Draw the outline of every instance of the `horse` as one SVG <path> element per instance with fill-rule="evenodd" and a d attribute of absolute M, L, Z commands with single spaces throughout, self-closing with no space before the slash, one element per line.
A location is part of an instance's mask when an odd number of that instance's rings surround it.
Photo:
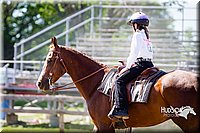
<path fill-rule="evenodd" d="M 57 81 L 60 77 L 66 73 L 69 74 L 73 82 L 77 88 L 80 94 L 86 101 L 89 114 L 94 124 L 95 132 L 115 132 L 115 128 L 112 124 L 112 120 L 108 118 L 108 114 L 111 109 L 110 98 L 96 90 L 99 85 L 100 85 L 103 78 L 106 73 L 112 68 L 95 60 L 83 53 L 73 48 L 68 47 L 64 46 L 58 45 L 55 37 L 51 38 L 51 42 L 47 56 L 41 73 L 38 78 L 37 83 L 38 89 L 48 92 L 50 90 L 50 86 Z M 198 130 L 199 122 L 199 111 L 197 90 L 198 84 L 198 75 L 192 72 L 181 70 L 174 70 L 159 78 L 154 85 L 151 90 L 148 102 L 144 104 L 140 103 L 131 103 L 128 110 L 129 114 L 129 119 L 125 120 L 127 127 L 146 127 L 156 125 L 170 119 L 176 124 L 185 132 L 195 131 Z M 161 113 L 161 107 L 168 107 L 170 106 L 175 107 L 189 106 L 193 108 L 196 113 L 196 115 L 189 114 L 187 119 L 180 117 L 167 117 Z"/>

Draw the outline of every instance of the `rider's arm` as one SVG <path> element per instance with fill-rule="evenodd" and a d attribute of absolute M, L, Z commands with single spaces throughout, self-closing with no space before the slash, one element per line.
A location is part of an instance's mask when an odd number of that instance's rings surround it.
<path fill-rule="evenodd" d="M 137 32 L 133 35 L 133 36 L 131 44 L 131 49 L 129 55 L 127 59 L 127 63 L 126 68 L 128 69 L 135 63 L 137 58 L 138 58 L 138 55 L 140 51 L 142 44 L 142 40 L 143 42 L 141 34 Z"/>

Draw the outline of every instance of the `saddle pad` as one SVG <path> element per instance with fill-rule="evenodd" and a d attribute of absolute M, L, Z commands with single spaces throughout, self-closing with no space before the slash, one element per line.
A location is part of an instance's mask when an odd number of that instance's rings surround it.
<path fill-rule="evenodd" d="M 117 73 L 117 69 L 115 68 L 111 69 L 105 76 L 104 74 L 104 77 L 100 85 L 97 89 L 98 91 L 108 96 L 111 96 L 111 92 L 114 81 L 116 78 L 117 74 L 115 73 Z"/>
<path fill-rule="evenodd" d="M 167 73 L 161 70 L 159 70 L 159 71 L 155 73 L 146 79 L 143 79 L 135 82 L 135 85 L 132 86 L 130 94 L 131 96 L 131 102 L 134 102 L 147 103 L 148 98 L 150 93 L 150 90 L 155 83 L 160 76 L 161 78 L 161 76 L 166 74 Z"/>

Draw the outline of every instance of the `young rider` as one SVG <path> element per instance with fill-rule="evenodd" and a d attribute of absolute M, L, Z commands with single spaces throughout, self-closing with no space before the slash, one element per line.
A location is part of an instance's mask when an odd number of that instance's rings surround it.
<path fill-rule="evenodd" d="M 153 67 L 153 64 L 151 60 L 153 59 L 152 43 L 150 42 L 148 29 L 147 28 L 149 24 L 149 20 L 148 16 L 141 12 L 135 12 L 130 18 L 128 22 L 128 24 L 133 27 L 132 28 L 134 33 L 132 38 L 131 47 L 129 55 L 127 59 L 127 63 L 125 68 L 121 70 L 118 77 L 115 82 L 115 100 L 114 105 L 109 114 L 108 113 L 108 117 L 112 119 L 114 117 L 118 118 L 127 119 L 129 118 L 128 113 L 128 103 L 126 91 L 126 84 L 138 76 L 146 69 L 150 67 Z"/>

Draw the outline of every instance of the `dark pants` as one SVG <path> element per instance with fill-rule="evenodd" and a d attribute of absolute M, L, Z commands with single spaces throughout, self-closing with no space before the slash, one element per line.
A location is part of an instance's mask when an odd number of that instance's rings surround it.
<path fill-rule="evenodd" d="M 117 79 L 115 82 L 115 103 L 114 103 L 116 108 L 127 109 L 128 109 L 128 102 L 127 97 L 126 84 L 128 83 L 139 76 L 144 70 L 148 68 L 153 67 L 153 63 L 150 61 L 141 61 L 136 63 L 136 66 L 132 67 L 125 72 L 119 77 Z"/>

